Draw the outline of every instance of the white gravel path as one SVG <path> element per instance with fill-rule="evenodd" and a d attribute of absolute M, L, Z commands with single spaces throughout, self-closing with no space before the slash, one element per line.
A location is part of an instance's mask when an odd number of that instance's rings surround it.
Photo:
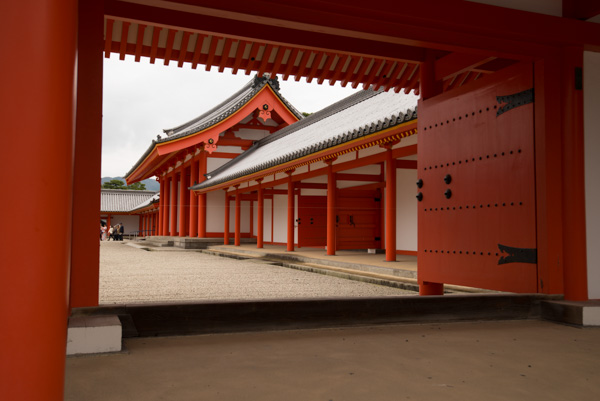
<path fill-rule="evenodd" d="M 101 242 L 100 255 L 100 304 L 166 303 L 171 302 L 277 299 L 317 298 L 332 297 L 363 297 L 416 295 L 416 293 L 399 289 L 354 281 L 313 273 L 260 263 L 233 259 L 186 251 L 147 251 L 129 246 L 124 242 Z"/>

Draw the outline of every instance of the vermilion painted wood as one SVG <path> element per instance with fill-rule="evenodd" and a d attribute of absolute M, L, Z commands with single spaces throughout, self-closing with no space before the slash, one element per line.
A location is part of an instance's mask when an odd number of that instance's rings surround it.
<path fill-rule="evenodd" d="M 69 302 L 68 278 L 71 254 L 71 231 L 74 162 L 75 94 L 78 8 L 75 0 L 52 1 L 0 2 L 0 13 L 3 19 L 1 31 L 20 33 L 21 37 L 0 41 L 0 52 L 3 56 L 0 113 L 5 134 L 0 148 L 1 182 L 12 182 L 2 193 L 0 204 L 4 229 L 0 246 L 2 278 L 0 282 L 0 315 L 3 319 L 0 347 L 0 397 L 4 400 L 63 400 L 66 337 Z M 98 209 L 93 214 L 98 229 Z M 32 66 L 41 66 L 34 74 Z M 93 239 L 98 240 L 97 230 Z"/>
<path fill-rule="evenodd" d="M 171 172 L 170 198 L 169 196 L 169 210 L 170 214 L 169 219 L 169 236 L 175 236 L 177 231 L 177 207 L 178 203 L 177 190 L 178 186 L 179 178 L 176 171 Z"/>
<path fill-rule="evenodd" d="M 241 200 L 239 191 L 236 185 L 235 196 L 235 210 L 234 233 L 234 246 L 240 246 L 241 240 Z"/>
<path fill-rule="evenodd" d="M 525 63 L 510 68 L 455 94 L 449 93 L 419 102 L 419 160 L 418 177 L 424 181 L 420 190 L 424 199 L 418 203 L 419 246 L 419 282 L 456 284 L 512 292 L 537 292 L 537 265 L 528 263 L 497 264 L 503 255 L 498 244 L 519 248 L 536 248 L 536 207 L 534 169 L 533 104 L 522 105 L 497 116 L 497 110 L 505 105 L 497 102 L 496 97 L 514 94 L 533 88 L 533 69 L 532 64 Z M 451 175 L 451 181 L 448 185 L 443 178 Z M 444 193 L 451 189 L 451 196 L 448 200 Z"/>
<path fill-rule="evenodd" d="M 257 197 L 258 195 L 257 225 L 257 248 L 263 248 L 264 244 L 264 191 L 261 185 L 262 179 L 257 180 L 258 184 L 258 192 Z"/>
<path fill-rule="evenodd" d="M 380 211 L 382 206 L 380 190 L 370 191 L 338 192 L 336 199 L 336 248 L 341 250 L 344 249 L 365 249 L 372 248 L 376 249 L 381 247 L 381 240 L 380 236 L 381 230 Z"/>
<path fill-rule="evenodd" d="M 393 156 L 392 149 L 390 145 L 386 150 L 385 177 L 386 182 L 385 193 L 385 227 L 386 261 L 396 261 L 396 197 L 397 186 L 396 179 L 396 161 Z"/>
<path fill-rule="evenodd" d="M 563 49 L 562 60 L 562 79 L 563 121 L 562 128 L 563 160 L 562 190 L 564 231 L 569 234 L 563 236 L 564 264 L 564 293 L 566 299 L 571 300 L 584 301 L 588 299 L 586 222 L 585 186 L 584 147 L 583 89 L 576 88 L 574 76 L 578 67 L 583 71 L 583 48 L 579 47 Z M 586 205 L 591 208 L 597 205 Z"/>
<path fill-rule="evenodd" d="M 554 294 L 564 294 L 563 277 L 564 262 L 563 256 L 562 187 L 562 156 L 562 129 L 561 122 L 564 111 L 561 100 L 561 87 L 555 83 L 560 81 L 561 58 L 557 56 L 535 62 L 534 82 L 535 86 L 535 126 L 536 172 L 537 223 L 539 292 Z"/>
<path fill-rule="evenodd" d="M 189 191 L 189 236 L 193 238 L 198 236 L 198 198 L 193 191 Z M 197 156 L 192 159 L 192 162 L 190 168 L 190 179 L 188 185 L 190 187 L 198 183 L 198 176 L 199 170 L 198 165 Z"/>
<path fill-rule="evenodd" d="M 337 192 L 337 183 L 336 176 L 333 170 L 333 163 L 335 159 L 331 159 L 327 161 L 327 198 L 326 205 L 327 209 L 326 214 L 326 235 L 327 255 L 335 255 L 337 249 L 336 226 L 335 218 L 336 214 Z"/>
<path fill-rule="evenodd" d="M 99 282 L 99 251 L 97 234 L 98 228 L 98 212 L 100 208 L 100 187 L 88 179 L 101 173 L 101 154 L 97 150 L 101 148 L 102 136 L 102 102 L 103 42 L 101 38 L 104 27 L 103 8 L 101 3 L 86 4 L 79 7 L 78 42 L 77 83 L 78 89 L 76 123 L 76 132 L 73 183 L 73 233 L 77 233 L 71 240 L 70 307 L 98 306 Z"/>
<path fill-rule="evenodd" d="M 224 190 L 225 196 L 225 202 L 224 223 L 224 235 L 223 233 L 224 241 L 224 245 L 229 245 L 229 237 L 230 215 L 230 202 L 229 195 L 226 188 L 225 192 Z"/>
<path fill-rule="evenodd" d="M 327 244 L 327 255 L 335 255 L 335 246 L 332 253 L 328 244 L 327 237 L 328 230 L 327 229 L 328 196 L 298 196 L 298 218 L 297 222 L 298 232 L 298 237 L 297 241 L 299 247 L 325 247 Z"/>
<path fill-rule="evenodd" d="M 287 244 L 287 251 L 294 251 L 294 225 L 295 203 L 294 183 L 292 179 L 292 171 L 286 173 L 288 174 L 287 181 Z"/>

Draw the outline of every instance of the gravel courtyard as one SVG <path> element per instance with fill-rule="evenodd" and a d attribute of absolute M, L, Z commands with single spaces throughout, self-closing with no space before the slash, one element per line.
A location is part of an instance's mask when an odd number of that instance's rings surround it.
<path fill-rule="evenodd" d="M 273 299 L 396 296 L 417 295 L 415 292 L 343 279 L 329 276 L 244 260 L 239 260 L 186 251 L 147 251 L 129 246 L 124 242 L 105 242 L 100 242 L 100 304 L 168 303 L 175 302 Z"/>

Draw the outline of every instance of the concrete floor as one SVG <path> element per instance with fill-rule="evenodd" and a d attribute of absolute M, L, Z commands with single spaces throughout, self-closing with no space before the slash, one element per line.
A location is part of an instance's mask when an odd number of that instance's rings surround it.
<path fill-rule="evenodd" d="M 583 329 L 535 320 L 514 321 L 403 325 L 173 337 L 125 339 L 126 353 L 113 355 L 67 358 L 65 400 L 107 401 L 158 400 L 303 400 L 446 400 L 600 400 L 600 328 Z"/>

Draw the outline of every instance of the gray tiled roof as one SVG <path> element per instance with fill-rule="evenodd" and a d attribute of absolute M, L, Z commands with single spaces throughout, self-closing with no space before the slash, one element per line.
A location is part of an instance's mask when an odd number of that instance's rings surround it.
<path fill-rule="evenodd" d="M 128 212 L 132 210 L 142 203 L 153 197 L 158 192 L 152 191 L 126 190 L 107 189 L 101 189 L 101 205 L 100 212 Z"/>
<path fill-rule="evenodd" d="M 266 85 L 269 85 L 282 102 L 298 119 L 303 119 L 302 114 L 285 99 L 279 92 L 279 82 L 277 77 L 271 78 L 266 74 L 262 77 L 256 76 L 237 92 L 224 101 L 210 110 L 190 121 L 177 127 L 162 130 L 167 136 L 152 141 L 149 147 L 146 151 L 125 176 L 126 177 L 133 173 L 138 166 L 152 151 L 156 144 L 167 142 L 194 134 L 217 124 L 224 120 L 241 108 Z"/>
<path fill-rule="evenodd" d="M 131 209 L 131 211 L 135 211 L 146 207 L 150 205 L 159 201 L 160 197 L 160 192 L 156 192 L 153 196 L 136 206 Z"/>
<path fill-rule="evenodd" d="M 378 91 L 366 90 L 356 93 L 298 122 L 293 124 L 258 142 L 246 152 L 217 169 L 207 174 L 208 180 L 194 186 L 193 189 L 203 189 L 270 168 L 320 151 L 400 124 L 417 118 L 417 96 Z"/>

